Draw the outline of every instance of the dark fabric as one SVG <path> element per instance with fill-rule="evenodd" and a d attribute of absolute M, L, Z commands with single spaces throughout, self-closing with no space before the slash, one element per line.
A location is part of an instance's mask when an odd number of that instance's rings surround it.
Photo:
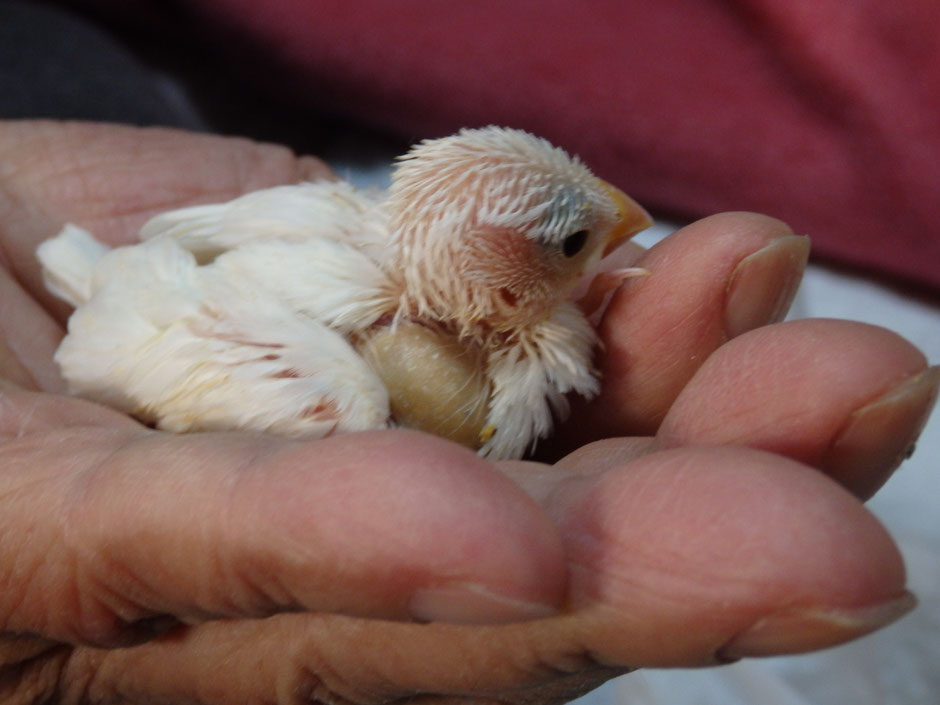
<path fill-rule="evenodd" d="M 442 2 L 435 0 L 191 0 L 163 5 L 179 27 L 198 38 L 206 52 L 245 81 L 297 105 L 394 132 L 409 139 L 443 134 L 465 125 L 496 123 L 529 129 L 581 155 L 597 171 L 654 209 L 693 217 L 728 209 L 760 210 L 787 220 L 797 232 L 811 234 L 817 254 L 940 290 L 940 3 L 932 0 L 574 0 Z M 72 0 L 105 16 L 133 22 L 134 13 L 159 13 L 160 4 L 141 0 Z"/>
<path fill-rule="evenodd" d="M 157 124 L 196 128 L 203 126 L 169 82 L 150 70 L 122 43 L 88 21 L 54 6 L 21 0 L 1 0 L 0 5 L 0 118 L 51 118 L 122 122 L 140 125 Z"/>

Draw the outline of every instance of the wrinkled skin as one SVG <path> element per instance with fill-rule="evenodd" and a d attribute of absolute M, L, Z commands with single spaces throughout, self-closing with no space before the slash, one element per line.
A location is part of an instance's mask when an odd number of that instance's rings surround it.
<path fill-rule="evenodd" d="M 165 435 L 92 403 L 60 396 L 62 385 L 51 359 L 69 311 L 42 290 L 34 247 L 70 219 L 112 243 L 129 242 L 144 219 L 163 209 L 230 198 L 252 189 L 328 175 L 323 164 L 268 145 L 161 130 L 29 122 L 0 125 L 0 417 L 0 703 L 15 703 L 473 702 L 546 703 L 565 701 L 628 669 L 666 665 L 708 665 L 742 657 L 810 650 L 848 640 L 891 621 L 910 608 L 902 562 L 890 537 L 862 505 L 898 465 L 928 415 L 938 380 L 918 350 L 889 331 L 851 322 L 822 320 L 780 323 L 804 265 L 806 245 L 778 221 L 752 214 L 722 214 L 688 226 L 638 258 L 654 275 L 630 281 L 615 292 L 602 318 L 604 389 L 597 401 L 579 407 L 543 455 L 556 463 L 488 463 L 461 447 L 411 431 L 376 432 L 303 444 L 247 434 Z"/>

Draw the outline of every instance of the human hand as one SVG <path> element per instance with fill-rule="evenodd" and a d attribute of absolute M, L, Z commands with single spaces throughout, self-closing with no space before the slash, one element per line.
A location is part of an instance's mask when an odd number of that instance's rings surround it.
<path fill-rule="evenodd" d="M 321 164 L 274 147 L 170 131 L 52 123 L 10 123 L 0 126 L 0 257 L 8 271 L 0 275 L 0 460 L 0 628 L 0 700 L 26 703 L 319 701 L 562 702 L 631 667 L 717 663 L 740 657 L 807 650 L 841 642 L 890 622 L 910 607 L 901 559 L 886 532 L 851 493 L 866 497 L 886 479 L 911 444 L 928 413 L 938 380 L 918 351 L 890 332 L 850 322 L 805 321 L 754 328 L 782 317 L 806 250 L 781 223 L 746 213 L 714 217 L 685 228 L 642 257 L 655 276 L 629 282 L 613 296 L 599 328 L 605 344 L 603 393 L 560 430 L 556 446 L 580 447 L 551 466 L 525 461 L 493 465 L 452 444 L 410 431 L 377 432 L 304 443 L 246 434 L 167 436 L 94 404 L 57 395 L 62 386 L 51 359 L 68 311 L 44 292 L 33 252 L 68 219 L 112 243 L 131 241 L 142 221 L 159 211 L 328 173 Z"/>

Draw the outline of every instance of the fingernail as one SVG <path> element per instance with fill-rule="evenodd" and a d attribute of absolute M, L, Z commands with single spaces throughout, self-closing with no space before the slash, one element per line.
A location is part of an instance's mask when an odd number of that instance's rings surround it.
<path fill-rule="evenodd" d="M 409 605 L 410 613 L 416 620 L 424 622 L 441 622 L 479 624 L 493 624 L 542 618 L 555 614 L 558 610 L 550 605 L 528 602 L 495 594 L 481 584 L 458 582 L 436 587 L 420 590 L 413 594 Z"/>
<path fill-rule="evenodd" d="M 786 314 L 799 286 L 810 251 L 810 239 L 804 236 L 786 235 L 775 239 L 763 248 L 741 260 L 733 271 L 728 285 L 725 309 L 725 328 L 729 337 L 734 337 L 757 327 L 782 320 Z"/>
<path fill-rule="evenodd" d="M 934 407 L 940 382 L 940 366 L 935 366 L 911 377 L 884 395 L 854 412 L 821 460 L 821 468 L 862 498 L 870 497 L 889 476 L 888 470 L 893 470 L 907 457 L 912 454 L 914 445 Z"/>
<path fill-rule="evenodd" d="M 848 609 L 820 609 L 794 608 L 765 617 L 734 638 L 718 651 L 717 656 L 723 661 L 733 661 L 743 658 L 795 654 L 829 647 L 864 635 L 890 624 L 909 612 L 916 606 L 916 598 L 909 592 L 899 598 L 868 607 Z"/>

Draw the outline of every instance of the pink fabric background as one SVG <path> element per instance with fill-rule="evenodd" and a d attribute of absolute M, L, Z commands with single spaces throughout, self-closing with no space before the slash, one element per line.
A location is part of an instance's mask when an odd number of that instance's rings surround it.
<path fill-rule="evenodd" d="M 817 255 L 940 291 L 940 3 L 930 0 L 572 0 L 443 2 L 436 0 L 191 0 L 175 4 L 177 18 L 237 67 L 252 67 L 245 75 L 308 105 L 412 138 L 446 134 L 459 127 L 495 123 L 527 128 L 578 154 L 601 175 L 619 185 L 653 209 L 688 217 L 729 209 L 759 210 L 784 219 L 798 232 L 811 235 Z M 98 1 L 96 5 L 125 13 L 144 4 L 159 15 L 161 3 Z"/>

